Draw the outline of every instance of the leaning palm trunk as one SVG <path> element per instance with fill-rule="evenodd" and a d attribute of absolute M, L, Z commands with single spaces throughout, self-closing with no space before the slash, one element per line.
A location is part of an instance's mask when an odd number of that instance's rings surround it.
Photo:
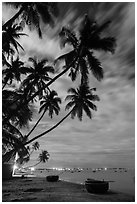
<path fill-rule="evenodd" d="M 42 133 L 33 138 L 24 144 L 25 145 L 26 145 L 41 137 L 53 130 L 61 124 L 72 112 L 74 110 L 72 109 L 67 115 L 56 124 L 54 126 Z"/>
<path fill-rule="evenodd" d="M 26 137 L 28 138 L 31 133 L 32 133 L 39 123 L 43 117 L 46 111 L 43 112 L 43 113 L 36 123 L 27 135 Z"/>

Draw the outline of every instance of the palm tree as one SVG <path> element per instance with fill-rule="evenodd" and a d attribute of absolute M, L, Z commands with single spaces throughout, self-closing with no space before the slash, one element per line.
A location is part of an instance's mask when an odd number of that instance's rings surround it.
<path fill-rule="evenodd" d="M 39 90 L 42 90 L 39 93 L 39 99 L 41 99 L 43 95 L 43 90 L 45 86 L 45 82 L 49 81 L 51 79 L 49 75 L 49 73 L 54 73 L 54 68 L 52 66 L 46 65 L 48 61 L 47 59 L 38 60 L 36 57 L 32 58 L 30 56 L 29 61 L 33 62 L 32 63 L 32 66 L 30 67 L 28 72 L 29 74 L 26 78 L 22 83 L 22 87 L 23 87 L 25 92 L 30 96 L 34 93 Z"/>
<path fill-rule="evenodd" d="M 84 111 L 90 119 L 92 118 L 91 109 L 95 111 L 97 111 L 97 109 L 96 105 L 91 102 L 94 101 L 98 101 L 100 100 L 98 96 L 93 94 L 93 91 L 96 91 L 96 88 L 91 88 L 91 90 L 87 84 L 82 84 L 76 89 L 72 88 L 68 90 L 68 94 L 69 93 L 71 92 L 72 94 L 67 96 L 66 99 L 67 100 L 71 100 L 66 106 L 66 110 L 72 107 L 72 108 L 68 114 L 56 124 L 54 126 L 40 134 L 31 139 L 24 144 L 26 145 L 43 136 L 51 131 L 60 125 L 67 117 L 71 115 L 72 119 L 77 115 L 77 116 L 80 121 L 82 120 L 83 112 Z"/>
<path fill-rule="evenodd" d="M 11 61 L 11 63 L 8 68 L 2 70 L 4 71 L 2 71 L 3 77 L 3 82 L 4 84 L 2 88 L 4 89 L 4 88 L 7 84 L 9 80 L 10 85 L 14 79 L 15 80 L 18 82 L 21 81 L 21 75 L 23 74 L 27 74 L 28 70 L 28 68 L 24 66 L 24 62 L 23 62 L 19 59 L 19 55 L 14 61 L 12 56 Z"/>
<path fill-rule="evenodd" d="M 32 147 L 28 146 L 25 148 L 28 150 L 28 154 L 27 155 L 25 154 L 26 155 L 22 154 L 22 151 L 18 152 L 20 153 L 16 152 L 19 154 L 17 154 L 17 158 L 15 158 L 15 164 L 21 165 L 19 164 L 23 165 L 21 164 L 28 162 L 30 159 L 30 157 L 34 151 L 38 150 L 40 146 L 38 142 L 36 142 L 32 144 Z M 25 139 L 23 142 L 24 143 L 26 141 L 27 135 Z"/>
<path fill-rule="evenodd" d="M 64 70 L 57 75 L 53 78 L 43 87 L 42 87 L 28 98 L 28 100 L 26 100 L 26 103 L 33 100 L 42 90 L 48 87 L 69 70 L 70 70 L 69 76 L 71 77 L 72 81 L 76 79 L 77 74 L 80 72 L 81 74 L 81 83 L 87 83 L 88 81 L 88 74 L 90 70 L 99 81 L 103 78 L 103 70 L 101 65 L 98 59 L 93 55 L 93 51 L 96 50 L 101 50 L 108 51 L 113 53 L 116 45 L 115 40 L 113 37 L 108 37 L 104 38 L 99 36 L 101 36 L 101 32 L 105 30 L 109 24 L 111 22 L 106 22 L 100 26 L 95 22 L 93 22 L 86 16 L 85 16 L 82 27 L 79 34 L 79 38 L 76 37 L 75 33 L 64 27 L 60 33 L 60 35 L 63 40 L 63 45 L 64 47 L 66 43 L 68 43 L 72 45 L 74 49 L 70 52 L 61 56 L 55 60 L 55 63 L 59 60 L 65 59 L 66 66 L 65 66 Z M 9 116 L 8 120 L 11 117 Z M 88 40 L 84 39 L 87 38 Z"/>
<path fill-rule="evenodd" d="M 68 91 L 68 93 L 72 93 L 66 97 L 66 100 L 71 100 L 66 106 L 66 110 L 71 108 L 73 107 L 71 114 L 71 117 L 73 120 L 76 115 L 78 115 L 77 116 L 81 122 L 83 115 L 83 110 L 91 120 L 92 117 L 92 114 L 90 109 L 97 111 L 97 109 L 96 105 L 91 102 L 94 101 L 98 101 L 100 100 L 98 96 L 99 95 L 93 95 L 93 91 L 97 90 L 95 89 L 97 88 L 91 88 L 91 90 L 87 84 L 81 84 L 79 88 L 78 89 L 70 88 Z"/>
<path fill-rule="evenodd" d="M 26 168 L 28 168 L 36 166 L 42 162 L 44 163 L 48 161 L 50 156 L 51 155 L 47 152 L 49 151 L 43 150 L 42 151 L 39 155 L 38 160 L 39 158 L 39 162 L 33 165 L 25 167 Z"/>
<path fill-rule="evenodd" d="M 100 51 L 101 50 L 114 53 L 115 48 L 116 44 L 115 42 L 115 38 L 111 37 L 100 37 L 103 31 L 109 26 L 110 22 L 110 21 L 105 22 L 101 26 L 96 23 L 97 22 L 92 22 L 85 14 L 85 17 L 83 21 L 83 26 L 82 24 L 81 29 L 79 32 L 79 39 L 73 31 L 71 31 L 67 28 L 63 27 L 61 32 L 60 33 L 61 41 L 61 45 L 64 47 L 66 43 L 71 44 L 74 49 L 68 53 L 61 56 L 55 60 L 55 63 L 60 60 L 65 60 L 66 66 L 64 66 L 64 70 L 60 73 L 57 75 L 46 84 L 45 87 L 42 87 L 33 94 L 31 96 L 28 100 L 27 102 L 31 101 L 34 98 L 39 94 L 39 92 L 49 86 L 70 69 L 70 71 L 69 75 L 73 81 L 75 80 L 78 73 L 80 72 L 81 74 L 81 82 L 83 83 L 88 81 L 88 75 L 90 70 L 99 81 L 103 78 L 103 70 L 101 64 L 97 58 L 93 55 L 93 51 L 96 50 Z"/>
<path fill-rule="evenodd" d="M 38 144 L 40 143 L 36 142 L 32 144 L 32 149 L 34 150 L 38 150 L 40 145 Z"/>
<path fill-rule="evenodd" d="M 11 116 L 9 121 L 11 121 L 14 125 L 19 127 L 20 128 L 21 128 L 27 125 L 29 120 L 30 122 L 32 119 L 33 112 L 33 108 L 32 105 L 28 104 L 26 104 L 19 109 L 18 110 L 18 105 L 19 107 L 21 102 L 22 104 L 21 97 L 22 99 L 22 94 L 16 90 L 6 90 L 6 89 L 2 91 L 2 107 L 3 121 L 3 125 L 8 123 L 5 121 L 5 117 L 6 119 L 9 115 Z"/>
<path fill-rule="evenodd" d="M 41 116 L 31 130 L 27 135 L 28 138 L 29 136 L 37 126 L 47 111 L 49 112 L 49 115 L 52 119 L 54 112 L 57 116 L 58 115 L 60 110 L 59 103 L 61 104 L 61 99 L 58 97 L 56 96 L 58 95 L 56 91 L 53 90 L 49 92 L 50 93 L 42 97 L 44 98 L 40 101 L 40 103 L 41 106 L 39 112 L 40 114 L 43 110 L 43 112 Z"/>
<path fill-rule="evenodd" d="M 18 39 L 22 36 L 29 36 L 26 34 L 21 32 L 19 32 L 23 30 L 22 26 L 21 26 L 17 24 L 14 24 L 10 25 L 11 26 L 4 28 L 6 29 L 2 31 L 2 52 L 4 55 L 7 54 L 8 58 L 11 54 L 12 56 L 15 52 L 15 49 L 18 53 L 18 47 L 19 47 L 24 51 L 23 47 L 20 44 L 16 39 Z"/>
<path fill-rule="evenodd" d="M 51 92 L 42 98 L 44 99 L 40 101 L 40 105 L 41 105 L 39 112 L 39 113 L 44 110 L 44 112 L 48 111 L 49 112 L 49 116 L 52 118 L 55 111 L 56 116 L 57 115 L 58 115 L 60 110 L 59 103 L 61 104 L 61 99 L 58 97 L 56 96 L 58 95 L 56 91 L 55 90 L 51 90 L 53 91 L 49 91 Z"/>
<path fill-rule="evenodd" d="M 58 13 L 57 4 L 54 2 L 17 2 L 9 2 L 7 3 L 20 10 L 9 20 L 2 26 L 2 30 L 6 30 L 4 29 L 12 25 L 14 21 L 18 19 L 20 16 L 21 20 L 21 23 L 24 24 L 29 25 L 27 26 L 31 29 L 30 30 L 35 28 L 37 31 L 39 35 L 39 37 L 42 37 L 42 34 L 40 26 L 40 20 L 42 19 L 43 22 L 46 23 L 53 25 L 54 20 L 53 22 L 54 16 L 56 16 Z"/>
<path fill-rule="evenodd" d="M 28 155 L 28 151 L 24 144 L 23 145 L 24 137 L 20 131 L 14 126 L 9 122 L 7 124 L 3 124 L 2 131 L 2 158 L 3 162 L 8 161 L 17 154 L 16 153 L 16 152 L 20 152 L 20 150 L 23 154 Z"/>
<path fill-rule="evenodd" d="M 65 27 L 63 27 L 61 32 L 60 33 L 61 40 L 61 44 L 63 47 L 68 43 L 72 45 L 74 49 L 72 51 L 57 58 L 55 62 L 59 60 L 65 60 L 66 65 L 65 68 L 70 66 L 70 70 L 69 75 L 73 81 L 75 80 L 79 72 L 81 75 L 81 83 L 84 83 L 88 81 L 89 71 L 93 72 L 92 73 L 96 78 L 96 79 L 100 81 L 103 77 L 103 70 L 101 64 L 97 58 L 93 55 L 93 51 L 96 50 L 102 50 L 106 52 L 109 52 L 114 53 L 115 47 L 115 39 L 112 37 L 101 37 L 101 33 L 107 28 L 110 23 L 110 21 L 108 21 L 104 23 L 100 26 L 95 22 L 90 20 L 86 14 L 83 23 L 80 30 L 79 31 L 79 37 L 76 37 L 76 34 L 72 31 Z"/>

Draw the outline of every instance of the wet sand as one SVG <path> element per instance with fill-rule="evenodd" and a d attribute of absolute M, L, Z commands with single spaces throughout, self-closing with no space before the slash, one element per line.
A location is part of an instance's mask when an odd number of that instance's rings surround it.
<path fill-rule="evenodd" d="M 4 181 L 2 183 L 2 201 L 5 202 L 134 202 L 135 200 L 134 196 L 110 190 L 105 194 L 92 194 L 88 193 L 84 185 L 63 181 L 53 182 L 47 182 L 46 178 L 32 177 L 28 178 L 14 178 L 10 180 Z"/>

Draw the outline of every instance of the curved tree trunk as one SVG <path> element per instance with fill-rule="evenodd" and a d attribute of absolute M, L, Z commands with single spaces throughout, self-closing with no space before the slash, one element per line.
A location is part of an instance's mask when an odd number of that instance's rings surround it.
<path fill-rule="evenodd" d="M 11 25 L 19 16 L 23 11 L 24 9 L 22 6 L 19 11 L 10 19 L 5 23 L 4 24 L 2 27 L 2 31 L 3 30 L 7 29 L 5 28 Z"/>
<path fill-rule="evenodd" d="M 43 112 L 43 113 L 36 123 L 27 135 L 26 137 L 30 137 L 29 136 L 33 131 L 39 123 L 43 117 L 46 111 Z"/>
<path fill-rule="evenodd" d="M 67 115 L 56 124 L 52 127 L 44 132 L 36 136 L 24 144 L 25 145 L 26 145 L 41 137 L 48 133 L 60 125 L 72 112 L 74 110 L 72 109 Z"/>

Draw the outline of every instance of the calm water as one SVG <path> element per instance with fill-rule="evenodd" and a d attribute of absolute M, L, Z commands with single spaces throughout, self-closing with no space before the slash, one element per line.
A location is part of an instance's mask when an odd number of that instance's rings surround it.
<path fill-rule="evenodd" d="M 63 170 L 55 170 L 49 169 L 51 170 L 41 169 L 37 169 L 34 171 L 34 175 L 40 177 L 45 177 L 48 175 L 60 175 L 60 179 L 63 180 L 78 183 L 84 183 L 87 178 L 91 178 L 110 181 L 114 181 L 115 182 L 110 182 L 110 189 L 114 191 L 117 191 L 130 194 L 131 195 L 135 195 L 135 171 L 130 169 L 124 170 L 126 169 L 118 170 L 110 169 L 106 170 L 102 170 L 93 172 L 93 170 L 91 169 L 78 169 L 61 171 Z"/>

